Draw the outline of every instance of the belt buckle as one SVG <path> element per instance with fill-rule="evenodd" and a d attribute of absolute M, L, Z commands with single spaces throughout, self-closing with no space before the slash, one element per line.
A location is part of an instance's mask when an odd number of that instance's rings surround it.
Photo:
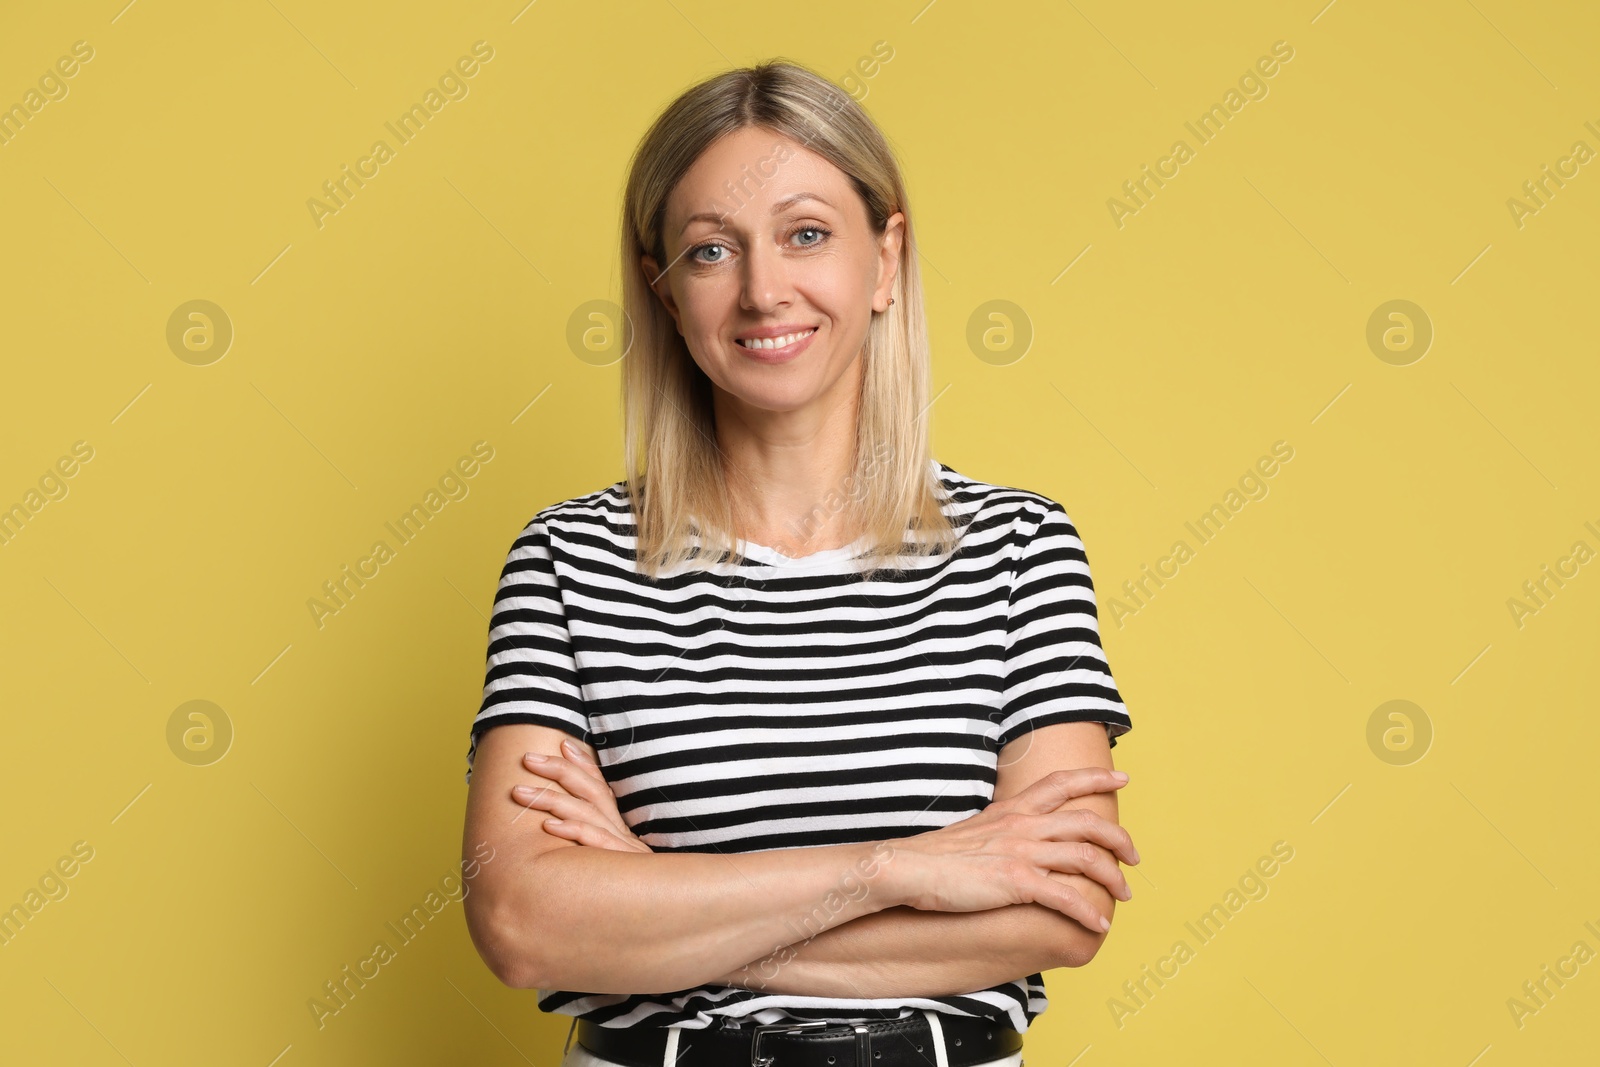
<path fill-rule="evenodd" d="M 835 1025 L 826 1020 L 813 1020 L 758 1024 L 754 1030 L 754 1038 L 752 1044 L 751 1067 L 771 1067 L 775 1060 L 773 1056 L 761 1056 L 759 1051 L 761 1039 L 766 1033 L 790 1033 L 809 1028 Z"/>

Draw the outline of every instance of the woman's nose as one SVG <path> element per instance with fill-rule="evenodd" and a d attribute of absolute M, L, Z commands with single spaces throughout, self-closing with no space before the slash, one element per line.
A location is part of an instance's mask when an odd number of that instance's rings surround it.
<path fill-rule="evenodd" d="M 761 312 L 766 312 L 790 301 L 790 282 L 787 264 L 779 251 L 762 243 L 756 243 L 748 252 L 745 259 L 742 300 L 746 308 Z"/>

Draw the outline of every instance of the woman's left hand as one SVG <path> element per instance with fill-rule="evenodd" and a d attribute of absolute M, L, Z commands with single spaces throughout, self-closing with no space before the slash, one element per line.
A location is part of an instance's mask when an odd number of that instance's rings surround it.
<path fill-rule="evenodd" d="M 567 757 L 546 757 L 541 760 L 523 759 L 525 769 L 553 781 L 566 791 L 519 786 L 512 791 L 513 801 L 531 809 L 545 810 L 553 817 L 544 822 L 544 832 L 585 845 L 615 850 L 649 853 L 653 851 L 634 834 L 620 815 L 615 798 L 599 767 L 570 739 L 561 746 Z"/>

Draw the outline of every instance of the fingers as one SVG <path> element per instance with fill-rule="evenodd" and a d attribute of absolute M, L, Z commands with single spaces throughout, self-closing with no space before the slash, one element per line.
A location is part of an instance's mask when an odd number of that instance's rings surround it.
<path fill-rule="evenodd" d="M 1050 772 L 1017 794 L 998 803 L 1010 809 L 1026 813 L 1045 813 L 1060 807 L 1067 800 L 1095 793 L 1108 792 L 1122 788 L 1128 781 L 1126 773 L 1099 767 L 1060 769 Z"/>
<path fill-rule="evenodd" d="M 615 798 L 606 782 L 582 763 L 572 760 L 546 756 L 538 753 L 528 753 L 524 758 L 525 769 L 556 782 L 572 795 L 588 800 L 602 810 L 615 806 Z"/>
<path fill-rule="evenodd" d="M 1038 815 L 1045 823 L 1045 831 L 1039 836 L 1045 840 L 1090 842 L 1121 858 L 1122 862 L 1133 866 L 1141 861 L 1127 829 L 1087 808 L 1069 808 L 1056 812 Z"/>
<path fill-rule="evenodd" d="M 1079 874 L 1098 882 L 1116 899 L 1127 901 L 1132 899 L 1131 887 L 1112 853 L 1097 845 L 1082 841 L 1041 843 L 1041 849 L 1036 855 L 1036 861 L 1048 870 L 1065 874 Z"/>
<path fill-rule="evenodd" d="M 570 796 L 555 789 L 524 786 L 517 786 L 512 791 L 513 800 L 524 807 L 548 812 L 550 816 L 574 824 L 594 821 L 595 815 L 592 806 L 585 801 Z"/>
<path fill-rule="evenodd" d="M 1041 875 L 1027 887 L 1036 902 L 1052 908 L 1076 920 L 1092 932 L 1102 934 L 1109 930 L 1110 920 L 1072 886 Z"/>
<path fill-rule="evenodd" d="M 615 851 L 650 851 L 621 838 L 603 828 L 590 823 L 566 819 L 545 819 L 544 828 L 547 833 L 585 846 L 609 849 Z"/>
<path fill-rule="evenodd" d="M 594 752 L 571 737 L 562 741 L 562 751 L 569 758 L 585 766 L 598 776 L 600 776 L 600 769 Z"/>
<path fill-rule="evenodd" d="M 579 760 L 596 769 L 600 768 L 600 762 L 594 750 L 574 737 L 565 737 L 562 742 L 562 752 L 575 760 Z"/>
<path fill-rule="evenodd" d="M 606 782 L 588 771 L 580 763 L 555 757 L 533 758 L 542 754 L 530 753 L 523 758 L 525 768 L 555 784 L 559 788 L 548 788 L 546 792 L 573 798 L 583 803 L 586 810 L 582 813 L 591 821 L 601 821 L 614 829 L 630 833 L 617 807 L 615 796 Z M 514 798 L 518 803 L 528 803 L 524 798 L 532 794 L 519 793 L 519 790 L 532 787 L 520 786 L 513 790 Z M 559 813 L 564 818 L 570 817 L 569 812 L 577 810 L 569 808 L 567 812 Z"/>

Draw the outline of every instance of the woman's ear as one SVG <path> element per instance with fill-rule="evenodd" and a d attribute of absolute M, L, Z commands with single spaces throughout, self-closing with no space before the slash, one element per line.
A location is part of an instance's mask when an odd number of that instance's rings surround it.
<path fill-rule="evenodd" d="M 646 254 L 641 257 L 641 267 L 646 282 L 655 293 L 672 316 L 680 334 L 682 333 L 682 326 L 677 307 L 672 295 L 666 273 L 660 270 L 656 260 L 653 256 Z"/>
<path fill-rule="evenodd" d="M 905 218 L 903 212 L 896 212 L 886 221 L 884 233 L 880 239 L 878 283 L 874 293 L 874 308 L 883 305 L 879 310 L 886 309 L 897 277 L 904 234 Z"/>

